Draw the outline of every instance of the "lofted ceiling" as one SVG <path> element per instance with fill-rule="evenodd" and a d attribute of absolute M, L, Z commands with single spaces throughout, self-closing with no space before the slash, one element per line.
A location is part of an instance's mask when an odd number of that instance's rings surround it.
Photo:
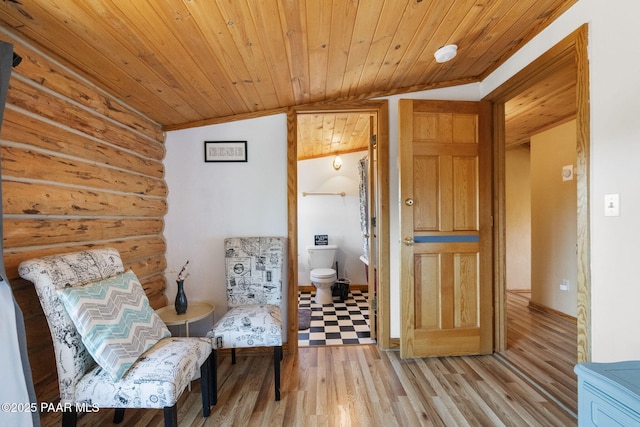
<path fill-rule="evenodd" d="M 562 63 L 555 71 L 530 87 L 524 89 L 521 93 L 505 103 L 505 139 L 507 149 L 516 147 L 523 144 L 528 144 L 531 136 L 563 122 L 575 118 L 577 97 L 576 90 L 577 65 L 572 61 Z"/>
<path fill-rule="evenodd" d="M 0 5 L 0 22 L 93 82 L 170 130 L 185 128 L 284 111 L 287 107 L 361 99 L 480 81 L 578 0 L 164 0 L 4 0 Z M 432 54 L 440 47 L 452 43 L 459 45 L 458 56 L 448 63 L 437 64 Z M 321 121 L 352 135 L 349 125 L 360 122 L 360 118 L 336 116 Z M 329 131 L 313 123 L 326 148 L 305 148 L 315 154 L 305 152 L 301 156 L 316 156 L 327 149 Z M 546 90 L 528 96 L 549 96 Z"/>
<path fill-rule="evenodd" d="M 524 89 L 516 96 L 505 103 L 505 143 L 507 149 L 529 144 L 531 136 L 574 118 L 576 114 L 576 82 L 577 70 L 575 62 L 567 62 L 538 82 Z M 302 160 L 357 151 L 367 150 L 369 139 L 369 122 L 371 115 L 367 113 L 348 113 L 315 113 L 298 115 L 298 160 Z"/>
<path fill-rule="evenodd" d="M 357 113 L 342 112 L 338 113 L 317 113 L 299 114 L 297 120 L 298 135 L 297 139 L 298 147 L 298 160 L 303 160 L 326 156 L 367 150 L 370 139 L 370 122 L 374 119 L 374 130 L 376 117 L 369 113 Z"/>

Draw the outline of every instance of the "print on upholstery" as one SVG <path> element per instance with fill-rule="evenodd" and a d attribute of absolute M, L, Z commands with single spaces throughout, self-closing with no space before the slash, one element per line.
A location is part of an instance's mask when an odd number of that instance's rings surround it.
<path fill-rule="evenodd" d="M 85 402 L 102 407 L 139 408 L 162 408 L 174 405 L 190 381 L 200 374 L 200 366 L 205 362 L 211 351 L 210 342 L 204 338 L 189 338 L 171 337 L 160 340 L 150 351 L 143 354 L 124 377 L 119 382 L 113 382 L 109 374 L 98 366 L 84 376 L 77 385 L 76 398 L 78 402 Z"/>
<path fill-rule="evenodd" d="M 227 296 L 229 310 L 207 335 L 214 338 L 212 344 L 214 348 L 234 348 L 268 346 L 282 346 L 282 325 L 280 308 L 285 246 L 285 237 L 243 237 L 225 239 L 225 253 Z"/>
<path fill-rule="evenodd" d="M 223 348 L 257 347 L 264 346 L 278 346 L 282 345 L 282 335 L 281 331 L 282 325 L 280 308 L 272 305 L 248 305 L 246 306 L 236 307 L 227 312 L 214 328 L 215 334 L 215 338 L 212 343 L 214 349 Z M 212 336 L 211 331 L 209 336 Z"/>
<path fill-rule="evenodd" d="M 279 306 L 281 301 L 282 277 L 284 250 L 284 239 L 277 237 L 263 237 L 261 238 L 231 238 L 225 239 L 225 251 L 227 294 L 228 303 L 229 307 L 248 304 L 270 304 Z"/>
<path fill-rule="evenodd" d="M 110 374 L 113 380 L 119 380 L 140 356 L 143 353 L 152 347 L 161 339 L 171 335 L 164 323 L 151 307 L 142 286 L 133 271 L 129 270 L 104 280 L 90 283 L 82 286 L 65 288 L 58 291 L 67 312 L 78 330 L 87 349 L 97 363 Z"/>
<path fill-rule="evenodd" d="M 202 385 L 203 415 L 208 417 L 210 409 L 209 383 L 210 379 L 209 369 L 211 350 L 211 340 L 207 338 L 163 338 L 142 354 L 120 380 L 114 381 L 109 372 L 96 364 L 82 341 L 81 336 L 65 309 L 60 295 L 67 288 L 81 288 L 83 284 L 102 281 L 116 275 L 126 277 L 119 253 L 115 249 L 107 248 L 44 257 L 22 262 L 19 267 L 19 275 L 34 284 L 51 332 L 57 366 L 61 403 L 66 404 L 86 403 L 103 408 L 164 408 L 165 425 L 177 425 L 177 401 L 189 382 L 201 376 L 203 380 Z M 63 415 L 63 425 L 66 417 L 69 424 L 74 425 L 76 420 L 66 411 Z M 135 280 L 126 280 L 131 284 Z"/>
<path fill-rule="evenodd" d="M 125 272 L 119 253 L 114 249 L 108 248 L 99 250 L 86 251 L 52 256 L 26 261 L 20 264 L 18 273 L 21 277 L 34 283 L 37 293 L 51 332 L 58 370 L 61 403 L 74 402 L 76 383 L 95 363 L 82 342 L 81 337 L 67 313 L 56 291 L 67 286 L 75 286 L 109 277 L 115 274 Z"/>
<path fill-rule="evenodd" d="M 280 401 L 280 362 L 282 358 L 282 322 L 281 317 L 282 279 L 285 262 L 286 237 L 241 237 L 225 239 L 225 272 L 227 292 L 227 301 L 229 309 L 206 335 L 211 338 L 213 350 L 212 401 L 215 406 L 217 399 L 217 370 L 215 361 L 217 349 L 232 348 L 232 364 L 235 364 L 235 349 L 239 348 L 271 346 L 274 350 L 274 378 L 275 400 Z"/>

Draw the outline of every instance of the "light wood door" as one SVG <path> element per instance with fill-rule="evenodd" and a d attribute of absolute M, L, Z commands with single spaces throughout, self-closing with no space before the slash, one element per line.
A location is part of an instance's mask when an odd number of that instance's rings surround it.
<path fill-rule="evenodd" d="M 401 240 L 401 357 L 405 358 L 488 353 L 492 351 L 491 216 L 491 111 L 490 103 L 408 100 L 401 100 L 399 105 L 400 189 Z"/>

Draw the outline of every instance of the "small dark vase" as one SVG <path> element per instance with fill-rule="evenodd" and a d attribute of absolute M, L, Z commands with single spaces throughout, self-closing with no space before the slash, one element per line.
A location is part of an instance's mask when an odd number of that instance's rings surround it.
<path fill-rule="evenodd" d="M 178 315 L 186 313 L 187 309 L 188 303 L 186 295 L 184 291 L 184 280 L 178 280 L 176 281 L 178 288 L 175 300 L 175 308 Z"/>

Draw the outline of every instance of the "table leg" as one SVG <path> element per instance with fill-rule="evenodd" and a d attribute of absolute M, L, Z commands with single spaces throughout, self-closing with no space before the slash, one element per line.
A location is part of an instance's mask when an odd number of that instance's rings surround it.
<path fill-rule="evenodd" d="M 189 322 L 187 319 L 185 322 L 185 329 L 186 337 L 189 337 Z M 191 392 L 191 380 L 188 385 L 188 391 Z"/>

